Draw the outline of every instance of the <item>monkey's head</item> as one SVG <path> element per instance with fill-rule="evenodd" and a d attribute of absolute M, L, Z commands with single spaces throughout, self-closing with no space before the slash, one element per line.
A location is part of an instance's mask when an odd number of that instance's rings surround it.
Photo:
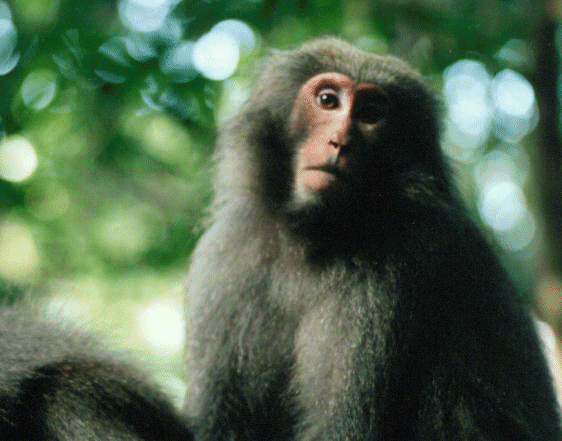
<path fill-rule="evenodd" d="M 368 218 L 380 218 L 411 203 L 414 197 L 423 198 L 423 193 L 447 192 L 446 176 L 438 142 L 437 104 L 433 94 L 424 84 L 419 74 L 398 58 L 368 54 L 338 39 L 324 38 L 306 44 L 294 51 L 273 53 L 248 102 L 218 143 L 219 171 L 217 190 L 218 197 L 227 200 L 237 196 L 247 196 L 274 210 L 301 214 L 303 218 L 330 219 L 355 227 Z"/>
<path fill-rule="evenodd" d="M 356 160 L 361 157 L 367 158 L 369 149 L 374 147 L 389 111 L 389 101 L 384 91 L 372 83 L 358 83 L 347 75 L 337 72 L 323 72 L 315 75 L 304 83 L 300 88 L 288 121 L 288 134 L 295 148 L 294 161 L 293 200 L 296 204 L 309 203 L 316 203 L 334 192 L 336 188 L 355 182 L 357 174 L 362 168 L 363 163 Z"/>

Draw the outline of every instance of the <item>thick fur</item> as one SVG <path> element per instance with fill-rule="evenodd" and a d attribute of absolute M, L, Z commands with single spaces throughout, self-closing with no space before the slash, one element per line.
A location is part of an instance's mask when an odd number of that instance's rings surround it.
<path fill-rule="evenodd" d="M 193 256 L 188 290 L 190 387 L 188 411 L 199 419 L 198 440 L 387 440 L 536 440 L 549 441 L 562 440 L 555 396 L 533 324 L 498 261 L 454 197 L 438 145 L 437 102 L 418 74 L 398 59 L 368 54 L 336 39 L 320 39 L 293 51 L 274 53 L 247 104 L 218 141 L 216 191 L 212 222 Z M 349 154 L 354 178 L 346 194 L 335 194 L 316 204 L 295 204 L 292 196 L 294 143 L 287 135 L 287 122 L 300 86 L 319 72 L 340 72 L 357 81 L 376 84 L 386 92 L 392 107 L 375 145 L 361 145 Z"/>
<path fill-rule="evenodd" d="M 174 441 L 191 441 L 193 438 L 187 426 L 155 386 L 144 376 L 109 352 L 94 337 L 66 326 L 59 327 L 20 308 L 0 308 L 0 439 L 8 441 Z"/>

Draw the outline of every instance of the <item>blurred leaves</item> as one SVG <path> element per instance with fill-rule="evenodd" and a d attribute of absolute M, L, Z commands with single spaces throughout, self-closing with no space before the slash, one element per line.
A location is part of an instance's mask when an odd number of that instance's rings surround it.
<path fill-rule="evenodd" d="M 131 15 L 135 2 L 119 2 L 129 8 L 125 12 L 110 2 L 99 1 L 95 13 L 110 18 L 116 26 L 113 35 L 93 32 L 90 21 L 79 14 L 68 22 L 47 30 L 38 24 L 32 30 L 27 26 L 33 21 L 23 3 L 16 3 L 13 12 L 5 2 L 0 2 L 0 65 L 6 78 L 1 106 L 6 135 L 0 142 L 0 179 L 3 187 L 0 226 L 4 225 L 2 238 L 3 278 L 16 285 L 82 272 L 104 273 L 125 270 L 132 265 L 144 264 L 155 267 L 184 264 L 201 230 L 202 211 L 210 196 L 209 159 L 214 131 L 214 119 L 220 87 L 193 70 L 167 68 L 171 50 L 179 44 L 182 31 L 163 22 L 180 23 L 171 13 L 174 3 L 167 6 L 156 29 L 128 30 L 125 24 L 117 25 L 119 14 Z M 19 59 L 15 17 L 22 19 L 25 36 L 19 46 L 29 56 Z M 59 14 L 64 17 L 78 2 L 60 4 Z"/>

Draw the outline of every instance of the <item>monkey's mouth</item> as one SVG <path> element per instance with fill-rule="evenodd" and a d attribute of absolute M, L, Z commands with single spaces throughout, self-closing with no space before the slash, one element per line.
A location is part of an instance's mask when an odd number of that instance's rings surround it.
<path fill-rule="evenodd" d="M 320 165 L 309 166 L 304 169 L 308 171 L 313 171 L 322 172 L 334 176 L 334 178 L 344 178 L 348 175 L 347 167 L 341 164 L 324 164 Z"/>
<path fill-rule="evenodd" d="M 302 169 L 302 173 L 300 175 L 299 182 L 314 193 L 320 193 L 328 191 L 334 187 L 334 185 L 341 185 L 347 178 L 348 174 L 344 168 L 330 164 L 325 164 L 323 165 L 319 165 L 309 166 Z"/>
<path fill-rule="evenodd" d="M 320 193 L 331 190 L 335 185 L 339 186 L 349 179 L 350 174 L 348 167 L 348 157 L 333 156 L 317 162 L 313 161 L 303 165 L 297 173 L 297 181 L 313 193 Z"/>
<path fill-rule="evenodd" d="M 314 170 L 334 175 L 336 177 L 343 177 L 348 174 L 349 158 L 345 155 L 336 154 L 328 157 L 323 161 L 319 162 L 315 164 L 309 164 L 307 168 L 310 170 Z"/>

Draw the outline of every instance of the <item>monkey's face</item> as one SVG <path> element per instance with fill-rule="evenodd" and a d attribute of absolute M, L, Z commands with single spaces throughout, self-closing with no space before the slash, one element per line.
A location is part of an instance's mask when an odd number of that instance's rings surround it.
<path fill-rule="evenodd" d="M 290 137 L 298 140 L 294 164 L 294 196 L 302 202 L 313 201 L 348 185 L 368 168 L 369 151 L 374 148 L 380 130 L 388 113 L 388 99 L 382 90 L 375 85 L 366 83 L 357 83 L 345 74 L 331 72 L 316 75 L 304 83 L 300 89 L 289 122 Z"/>

